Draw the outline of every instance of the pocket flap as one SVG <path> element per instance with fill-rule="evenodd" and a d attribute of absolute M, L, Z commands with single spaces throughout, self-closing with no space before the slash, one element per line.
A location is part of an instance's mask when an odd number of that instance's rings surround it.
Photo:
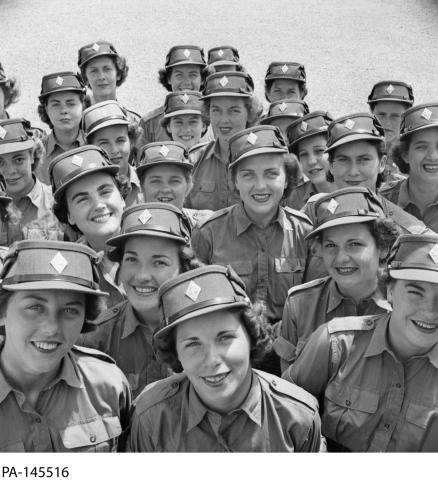
<path fill-rule="evenodd" d="M 357 388 L 358 387 L 349 387 L 337 385 L 337 389 L 333 384 L 328 386 L 325 393 L 325 397 L 332 402 L 342 407 L 367 413 L 375 413 L 377 410 L 379 402 L 379 396 L 377 393 Z"/>
<path fill-rule="evenodd" d="M 210 192 L 210 193 L 215 191 L 215 184 L 214 182 L 202 181 L 203 182 L 199 184 L 199 191 L 204 192 Z"/>
<path fill-rule="evenodd" d="M 411 403 L 408 407 L 406 413 L 406 419 L 410 422 L 422 428 L 426 429 L 429 419 L 433 412 L 432 407 L 428 407 L 424 405 L 416 404 Z"/>
<path fill-rule="evenodd" d="M 283 337 L 279 336 L 273 341 L 273 349 L 278 356 L 283 360 L 287 362 L 291 362 L 295 357 L 295 345 L 294 345 Z"/>
<path fill-rule="evenodd" d="M 95 445 L 107 441 L 120 435 L 122 431 L 119 419 L 116 415 L 112 417 L 98 417 L 86 423 L 71 425 L 60 431 L 61 440 L 66 448 L 71 449 L 87 446 Z"/>
<path fill-rule="evenodd" d="M 241 260 L 243 261 L 236 261 L 230 262 L 231 266 L 235 270 L 237 274 L 242 275 L 248 275 L 252 273 L 252 265 L 250 261 L 245 261 Z"/>

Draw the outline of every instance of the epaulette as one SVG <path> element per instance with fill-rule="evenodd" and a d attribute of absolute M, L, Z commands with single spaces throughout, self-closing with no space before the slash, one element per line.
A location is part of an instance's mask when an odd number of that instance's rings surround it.
<path fill-rule="evenodd" d="M 376 321 L 382 315 L 368 315 L 366 316 L 356 316 L 338 317 L 334 318 L 327 323 L 327 329 L 330 334 L 344 331 L 352 331 L 369 330 L 374 329 Z"/>
<path fill-rule="evenodd" d="M 277 393 L 291 397 L 295 400 L 303 404 L 316 413 L 318 410 L 318 403 L 315 397 L 301 387 L 281 378 L 263 371 L 253 369 L 259 377 L 266 381 L 271 389 Z"/>
<path fill-rule="evenodd" d="M 394 190 L 399 190 L 402 182 L 402 180 L 397 180 L 399 181 L 387 182 L 386 182 L 380 187 L 379 192 L 381 194 L 391 192 Z"/>
<path fill-rule="evenodd" d="M 190 148 L 188 152 L 190 154 L 197 152 L 197 151 L 206 146 L 211 142 L 207 141 L 206 142 L 202 142 L 195 145 Z"/>
<path fill-rule="evenodd" d="M 174 374 L 166 378 L 147 385 L 135 400 L 135 407 L 138 414 L 142 413 L 148 409 L 169 398 L 176 394 L 179 391 L 181 382 L 186 379 L 186 374 L 182 373 Z"/>
<path fill-rule="evenodd" d="M 313 226 L 313 224 L 310 219 L 305 213 L 298 210 L 292 209 L 291 207 L 285 206 L 284 205 L 284 210 L 289 214 L 301 220 L 303 220 L 307 222 L 312 226 Z"/>
<path fill-rule="evenodd" d="M 124 109 L 125 110 L 131 114 L 135 119 L 137 123 L 141 120 L 141 115 L 134 111 L 125 107 L 123 107 Z"/>
<path fill-rule="evenodd" d="M 142 122 L 145 122 L 150 120 L 163 114 L 164 114 L 164 106 L 161 106 L 151 111 L 142 117 L 141 118 Z"/>
<path fill-rule="evenodd" d="M 115 360 L 113 358 L 106 354 L 98 350 L 91 348 L 75 345 L 73 345 L 72 350 L 72 352 L 76 353 L 85 354 L 86 356 L 90 356 L 96 358 L 97 358 L 111 364 L 116 364 Z"/>
<path fill-rule="evenodd" d="M 308 199 L 307 203 L 314 203 L 318 200 L 326 195 L 326 193 L 318 193 L 313 195 Z"/>
<path fill-rule="evenodd" d="M 300 284 L 292 287 L 288 290 L 288 297 L 297 292 L 305 290 L 308 290 L 314 287 L 316 287 L 325 284 L 330 278 L 329 276 L 325 276 L 327 277 L 318 278 L 305 283 Z"/>
<path fill-rule="evenodd" d="M 197 227 L 200 228 L 212 221 L 227 214 L 233 206 L 229 207 L 226 207 L 220 210 L 213 212 L 211 216 L 203 219 L 199 219 L 198 222 Z"/>
<path fill-rule="evenodd" d="M 379 199 L 381 200 L 386 216 L 394 221 L 396 224 L 407 232 L 413 234 L 434 233 L 421 221 L 417 218 L 410 214 L 394 203 L 379 194 Z"/>
<path fill-rule="evenodd" d="M 123 312 L 126 307 L 127 303 L 127 299 L 108 309 L 100 314 L 92 323 L 97 326 L 103 325 L 104 324 L 110 321 L 115 317 L 119 316 L 121 312 Z"/>

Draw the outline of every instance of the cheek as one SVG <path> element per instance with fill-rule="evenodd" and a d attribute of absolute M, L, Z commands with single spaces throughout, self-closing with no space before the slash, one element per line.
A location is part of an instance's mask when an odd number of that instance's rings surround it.
<path fill-rule="evenodd" d="M 179 273 L 180 268 L 179 267 L 179 263 L 176 261 L 174 265 L 166 267 L 167 268 L 157 269 L 154 275 L 155 279 L 156 279 L 159 286 L 166 281 L 172 279 L 178 275 Z"/>

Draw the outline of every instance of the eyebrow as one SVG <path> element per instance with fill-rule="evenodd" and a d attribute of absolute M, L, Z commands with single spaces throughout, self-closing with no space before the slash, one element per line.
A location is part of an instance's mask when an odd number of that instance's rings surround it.
<path fill-rule="evenodd" d="M 24 299 L 30 299 L 39 301 L 43 302 L 48 303 L 48 300 L 35 294 L 29 294 L 25 296 Z"/>
<path fill-rule="evenodd" d="M 421 292 L 425 292 L 425 289 L 419 285 L 409 282 L 411 283 L 406 284 L 406 288 L 411 287 L 411 288 L 415 288 L 421 291 Z"/>

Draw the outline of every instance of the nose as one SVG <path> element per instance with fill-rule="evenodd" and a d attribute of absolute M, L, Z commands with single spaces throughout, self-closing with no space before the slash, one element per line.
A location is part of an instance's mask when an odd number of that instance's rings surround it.
<path fill-rule="evenodd" d="M 260 175 L 261 176 L 256 176 L 255 182 L 254 189 L 258 191 L 259 190 L 264 190 L 266 186 L 266 182 L 264 177 Z"/>
<path fill-rule="evenodd" d="M 342 265 L 343 263 L 347 263 L 349 260 L 349 256 L 346 250 L 342 247 L 338 247 L 336 253 L 335 259 L 335 263 L 338 265 Z"/>
<path fill-rule="evenodd" d="M 43 320 L 40 331 L 45 337 L 49 338 L 54 337 L 58 334 L 59 326 L 59 322 L 57 312 L 55 309 L 48 308 Z"/>
<path fill-rule="evenodd" d="M 139 282 L 144 283 L 150 282 L 152 280 L 153 276 L 150 270 L 146 265 L 142 265 L 137 271 L 135 275 L 135 279 Z"/>
<path fill-rule="evenodd" d="M 348 172 L 349 176 L 356 176 L 360 175 L 360 171 L 359 169 L 356 161 L 351 161 L 349 170 Z"/>
<path fill-rule="evenodd" d="M 429 158 L 433 160 L 438 161 L 438 148 L 437 146 L 430 147 L 432 148 L 428 150 L 428 154 Z"/>
<path fill-rule="evenodd" d="M 206 368 L 207 366 L 208 371 L 212 373 L 214 372 L 214 370 L 218 368 L 222 361 L 217 347 L 213 344 L 212 345 L 208 345 L 205 347 L 204 364 Z"/>
<path fill-rule="evenodd" d="M 308 163 L 310 167 L 313 167 L 317 165 L 318 161 L 318 157 L 314 154 L 313 153 L 309 155 L 308 159 Z"/>

